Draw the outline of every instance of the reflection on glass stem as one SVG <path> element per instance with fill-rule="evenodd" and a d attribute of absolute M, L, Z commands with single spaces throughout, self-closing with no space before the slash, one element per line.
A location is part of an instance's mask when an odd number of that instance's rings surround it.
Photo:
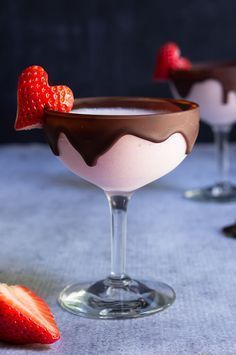
<path fill-rule="evenodd" d="M 212 127 L 213 129 L 215 141 L 217 158 L 218 164 L 218 184 L 223 186 L 229 184 L 229 134 L 231 129 L 231 125 L 216 125 Z"/>

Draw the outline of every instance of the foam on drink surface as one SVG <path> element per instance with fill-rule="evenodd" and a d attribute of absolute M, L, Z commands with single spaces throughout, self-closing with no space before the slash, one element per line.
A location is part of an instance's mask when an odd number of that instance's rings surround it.
<path fill-rule="evenodd" d="M 100 107 L 96 108 L 85 108 L 75 109 L 70 112 L 79 114 L 100 115 L 111 115 L 109 116 L 115 115 L 119 116 L 124 115 L 140 115 L 157 114 L 170 112 L 171 111 L 163 110 L 151 110 L 139 108 L 134 108 L 114 107 L 108 107 L 110 108 L 104 107 Z"/>

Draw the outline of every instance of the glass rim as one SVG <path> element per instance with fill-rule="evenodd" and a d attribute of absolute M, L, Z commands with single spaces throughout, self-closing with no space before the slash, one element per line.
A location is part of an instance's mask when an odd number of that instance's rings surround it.
<path fill-rule="evenodd" d="M 211 60 L 204 61 L 194 62 L 192 63 L 192 67 L 187 70 L 185 69 L 180 69 L 172 70 L 170 74 L 170 79 L 177 77 L 188 77 L 200 73 L 206 73 L 210 75 L 212 73 L 228 73 L 233 72 L 235 75 L 236 67 L 236 60 Z"/>
<path fill-rule="evenodd" d="M 135 119 L 147 117 L 155 117 L 157 118 L 176 115 L 176 114 L 185 116 L 189 111 L 193 112 L 198 111 L 199 107 L 197 103 L 187 100 L 182 99 L 160 98 L 151 97 L 123 96 L 104 96 L 100 97 L 94 97 L 76 98 L 72 110 L 80 107 L 83 108 L 112 108 L 116 107 L 123 108 L 127 108 L 157 110 L 161 108 L 158 105 L 172 104 L 180 108 L 180 111 L 174 111 L 170 112 L 167 107 L 167 112 L 153 113 L 126 115 L 117 115 L 91 114 L 87 113 L 79 114 L 79 112 L 62 112 L 46 109 L 44 111 L 47 116 L 54 116 L 66 118 L 91 119 L 99 120 L 99 118 L 111 120 L 112 119 Z"/>

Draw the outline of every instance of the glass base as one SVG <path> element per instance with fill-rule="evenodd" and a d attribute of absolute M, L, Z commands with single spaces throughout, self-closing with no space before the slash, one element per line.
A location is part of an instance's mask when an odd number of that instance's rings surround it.
<path fill-rule="evenodd" d="M 222 229 L 223 232 L 225 236 L 233 238 L 236 238 L 236 224 L 232 224 L 234 225 L 227 226 Z"/>
<path fill-rule="evenodd" d="M 189 190 L 185 191 L 184 196 L 188 199 L 199 201 L 208 201 L 225 202 L 236 201 L 236 187 L 229 184 L 222 184 L 218 183 L 220 184 L 216 184 L 211 187 L 199 189 Z"/>
<path fill-rule="evenodd" d="M 61 293 L 59 297 L 59 304 L 66 310 L 72 313 L 83 317 L 103 319 L 118 319 L 135 318 L 147 316 L 163 310 L 171 305 L 175 299 L 175 291 L 169 286 L 160 282 L 141 282 L 125 277 L 126 278 L 118 279 L 109 278 L 90 284 L 77 284 L 66 287 Z"/>

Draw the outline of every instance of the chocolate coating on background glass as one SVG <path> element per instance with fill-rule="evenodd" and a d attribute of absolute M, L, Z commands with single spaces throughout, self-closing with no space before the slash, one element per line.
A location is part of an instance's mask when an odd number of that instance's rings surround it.
<path fill-rule="evenodd" d="M 54 154 L 59 156 L 58 141 L 60 134 L 64 133 L 72 146 L 79 152 L 88 166 L 95 166 L 98 158 L 107 151 L 124 135 L 132 135 L 156 143 L 162 142 L 169 138 L 172 134 L 179 132 L 185 137 L 187 147 L 186 154 L 190 153 L 197 137 L 199 128 L 199 114 L 198 105 L 184 100 L 145 98 L 113 97 L 107 97 L 103 98 L 92 98 L 76 99 L 73 108 L 94 108 L 103 107 L 107 108 L 111 107 L 140 108 L 150 110 L 161 110 L 161 113 L 154 113 L 142 115 L 100 115 L 92 114 L 64 113 L 46 110 L 44 118 L 44 130 L 49 144 Z"/>
<path fill-rule="evenodd" d="M 221 83 L 223 93 L 222 98 L 222 103 L 227 103 L 228 94 L 231 90 L 236 92 L 236 62 L 207 62 L 200 64 L 193 64 L 193 67 L 189 70 L 176 70 L 171 72 L 170 77 L 174 84 L 180 96 L 184 98 L 188 96 L 193 85 L 199 82 L 202 82 L 206 80 L 216 80 Z"/>

